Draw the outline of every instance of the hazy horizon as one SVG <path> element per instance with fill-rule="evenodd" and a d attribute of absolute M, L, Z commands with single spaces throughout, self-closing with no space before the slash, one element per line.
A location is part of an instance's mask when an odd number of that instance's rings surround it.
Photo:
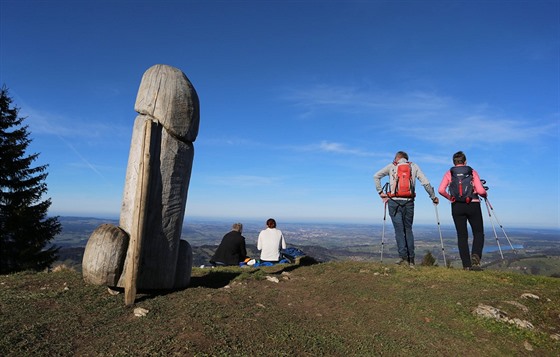
<path fill-rule="evenodd" d="M 271 217 L 261 218 L 252 217 L 248 218 L 197 216 L 186 216 L 183 222 L 183 227 L 187 227 L 189 223 L 203 223 L 205 222 L 226 225 L 230 225 L 236 222 L 239 222 L 245 225 L 250 224 L 251 226 L 255 225 L 265 227 L 266 220 Z M 373 220 L 368 222 L 360 221 L 319 220 L 289 219 L 284 219 L 280 220 L 273 216 L 279 224 L 278 228 L 280 229 L 282 224 L 286 225 L 297 224 L 310 224 L 325 225 L 329 224 L 344 225 L 358 225 L 378 227 L 383 226 L 383 221 L 382 217 L 377 221 Z M 50 216 L 58 216 L 62 218 L 92 219 L 101 220 L 119 221 L 119 215 L 83 215 L 69 214 L 50 214 Z M 556 232 L 560 235 L 560 228 L 556 227 L 549 227 L 538 225 L 532 226 L 528 225 L 522 226 L 516 225 L 506 226 L 502 224 L 503 228 L 507 234 L 508 229 L 521 230 L 528 229 L 532 230 L 537 229 Z M 437 222 L 434 216 L 434 222 L 415 222 L 413 227 L 432 227 L 437 231 Z M 485 232 L 493 234 L 492 226 L 487 217 L 484 218 Z M 453 223 L 449 224 L 444 224 L 440 222 L 440 227 L 447 229 L 454 229 Z M 386 229 L 393 230 L 390 218 L 386 217 Z M 503 229 L 494 221 L 496 232 L 501 233 Z"/>

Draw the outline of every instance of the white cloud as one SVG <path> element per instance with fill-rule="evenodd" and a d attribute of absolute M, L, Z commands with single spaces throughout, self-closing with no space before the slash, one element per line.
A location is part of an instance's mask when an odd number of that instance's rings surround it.
<path fill-rule="evenodd" d="M 376 154 L 361 150 L 362 149 L 351 148 L 346 145 L 342 143 L 336 142 L 331 142 L 323 140 L 322 142 L 307 145 L 299 146 L 293 146 L 290 148 L 296 151 L 317 152 L 339 154 L 357 156 L 376 156 Z"/>
<path fill-rule="evenodd" d="M 522 120 L 515 120 L 484 116 L 469 116 L 452 121 L 446 121 L 444 125 L 437 125 L 437 123 L 427 122 L 426 125 L 410 125 L 408 130 L 404 134 L 419 140 L 424 140 L 435 141 L 440 144 L 447 145 L 455 143 L 459 139 L 468 137 L 471 145 L 485 143 L 526 142 L 536 140 L 542 137 L 554 135 L 558 130 L 558 123 L 554 122 L 536 124 Z M 465 141 L 465 145 L 470 144 Z"/>
<path fill-rule="evenodd" d="M 84 120 L 80 118 L 71 118 L 58 114 L 49 113 L 31 108 L 21 108 L 21 116 L 26 117 L 25 124 L 29 125 L 31 132 L 35 135 L 53 135 L 70 139 L 98 139 L 102 141 L 111 140 L 122 137 L 124 133 L 129 134 L 132 129 L 132 123 L 128 128 L 105 124 L 106 120 Z"/>
<path fill-rule="evenodd" d="M 543 137 L 558 137 L 558 119 L 542 120 L 535 118 L 525 118 L 505 115 L 485 103 L 465 104 L 453 98 L 421 91 L 403 93 L 373 92 L 363 91 L 358 88 L 319 86 L 303 90 L 294 90 L 285 98 L 304 110 L 306 117 L 313 115 L 318 118 L 334 112 L 339 113 L 346 121 L 353 120 L 359 123 L 364 116 L 374 117 L 383 117 L 385 122 L 390 123 L 384 128 L 385 133 L 445 145 L 456 142 L 457 138 L 469 137 L 473 143 L 496 143 L 533 141 Z M 324 151 L 350 152 L 353 150 L 331 144 L 325 146 Z"/>
<path fill-rule="evenodd" d="M 226 136 L 218 137 L 207 137 L 203 136 L 202 138 L 197 138 L 196 145 L 205 145 L 222 147 L 223 146 L 244 146 L 249 147 L 254 146 L 258 146 L 259 144 L 251 140 L 245 138 L 239 137 L 224 137 Z"/>
<path fill-rule="evenodd" d="M 77 119 L 71 119 L 62 115 L 49 113 L 31 108 L 27 107 L 24 111 L 23 107 L 20 112 L 21 117 L 26 117 L 24 124 L 28 125 L 32 137 L 39 136 L 47 136 L 49 141 L 52 138 L 61 142 L 78 158 L 82 165 L 99 177 L 107 184 L 112 184 L 102 172 L 102 167 L 94 164 L 90 158 L 94 155 L 97 148 L 104 145 L 108 142 L 121 140 L 126 129 L 100 123 L 102 121 L 88 121 Z M 65 160 L 69 160 L 69 155 L 65 155 Z M 67 161 L 69 165 L 73 164 L 69 161 Z M 126 132 L 131 131 L 129 127 Z M 87 147 L 83 147 L 85 142 Z"/>
<path fill-rule="evenodd" d="M 405 112 L 411 110 L 415 111 L 420 110 L 424 111 L 441 110 L 449 106 L 452 99 L 419 91 L 401 94 L 393 94 L 386 92 L 372 92 L 362 91 L 358 88 L 335 86 L 327 86 L 323 85 L 312 88 L 294 90 L 283 98 L 292 102 L 298 107 L 305 108 L 307 112 L 317 112 L 331 110 L 347 113 L 365 113 L 386 110 L 398 112 Z"/>
<path fill-rule="evenodd" d="M 235 175 L 233 176 L 225 176 L 215 177 L 209 178 L 209 181 L 216 185 L 220 185 L 238 187 L 268 186 L 279 182 L 282 180 L 277 176 L 272 177 L 270 176 L 242 175 Z"/>

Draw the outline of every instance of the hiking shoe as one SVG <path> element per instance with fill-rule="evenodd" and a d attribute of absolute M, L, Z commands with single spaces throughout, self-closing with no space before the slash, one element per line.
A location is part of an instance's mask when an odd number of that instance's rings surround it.
<path fill-rule="evenodd" d="M 412 260 L 410 263 L 409 261 L 409 267 L 412 269 L 416 269 L 415 264 Z"/>
<path fill-rule="evenodd" d="M 471 269 L 471 267 L 463 267 L 463 270 L 470 271 Z"/>
<path fill-rule="evenodd" d="M 480 266 L 480 259 L 479 255 L 475 254 L 472 254 L 471 259 L 472 265 L 475 266 Z"/>
<path fill-rule="evenodd" d="M 481 271 L 483 270 L 480 264 L 480 257 L 476 254 L 472 254 L 471 258 L 472 266 L 471 270 L 477 271 Z"/>
<path fill-rule="evenodd" d="M 400 265 L 408 264 L 408 260 L 406 259 L 401 258 L 396 262 L 395 263 L 395 264 Z"/>

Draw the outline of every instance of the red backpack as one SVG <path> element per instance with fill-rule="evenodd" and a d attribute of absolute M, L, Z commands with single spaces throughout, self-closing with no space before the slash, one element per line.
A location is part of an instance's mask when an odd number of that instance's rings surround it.
<path fill-rule="evenodd" d="M 411 173 L 411 162 L 405 162 L 407 163 L 402 163 L 394 164 L 397 165 L 397 171 L 395 179 L 395 186 L 394 193 L 388 193 L 388 197 L 414 198 L 415 196 L 413 180 Z"/>

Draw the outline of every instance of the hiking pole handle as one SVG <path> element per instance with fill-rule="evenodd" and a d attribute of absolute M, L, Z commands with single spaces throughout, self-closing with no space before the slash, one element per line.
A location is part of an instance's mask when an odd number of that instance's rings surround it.
<path fill-rule="evenodd" d="M 386 220 L 386 216 L 387 210 L 388 201 L 385 201 L 384 204 L 384 215 L 383 219 L 384 221 Z"/>

